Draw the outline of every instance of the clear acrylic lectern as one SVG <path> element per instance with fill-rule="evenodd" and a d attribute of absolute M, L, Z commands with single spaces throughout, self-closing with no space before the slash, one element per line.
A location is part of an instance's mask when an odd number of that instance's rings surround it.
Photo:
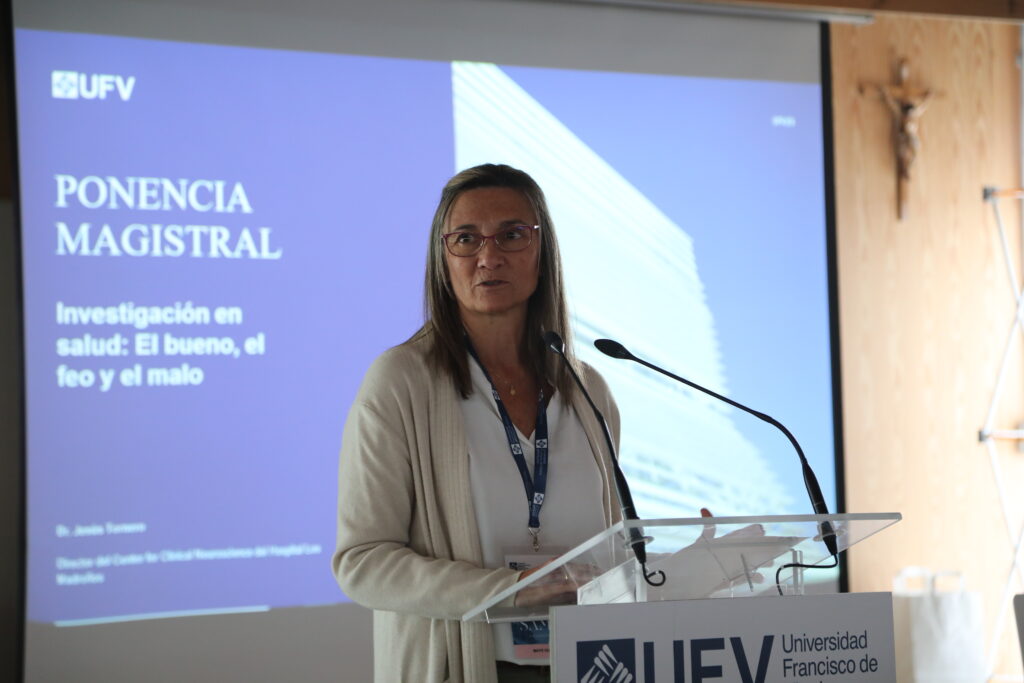
<path fill-rule="evenodd" d="M 576 604 L 602 604 L 748 596 L 804 593 L 801 569 L 785 568 L 777 585 L 775 572 L 786 564 L 827 565 L 833 561 L 822 535 L 833 535 L 839 553 L 901 520 L 899 512 L 854 514 L 691 518 L 620 522 L 570 550 L 521 581 L 463 614 L 462 621 L 524 621 L 547 618 L 550 605 L 512 606 L 512 597 L 525 588 L 552 581 L 549 577 L 571 575 L 578 586 Z M 664 583 L 658 587 L 647 584 L 630 547 L 630 530 L 638 527 L 647 541 L 647 572 L 664 572 Z"/>

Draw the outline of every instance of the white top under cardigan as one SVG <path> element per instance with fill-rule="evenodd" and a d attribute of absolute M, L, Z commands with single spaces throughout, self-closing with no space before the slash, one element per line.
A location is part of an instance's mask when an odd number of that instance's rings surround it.
<path fill-rule="evenodd" d="M 504 567 L 506 552 L 530 547 L 533 542 L 527 531 L 529 508 L 520 473 L 511 452 L 502 421 L 491 392 L 491 386 L 478 363 L 470 361 L 473 394 L 461 403 L 468 446 L 471 490 L 485 567 Z M 547 409 L 549 460 L 546 494 L 541 512 L 540 552 L 547 555 L 560 554 L 606 529 L 602 498 L 602 478 L 582 424 L 571 407 L 556 393 L 549 401 Z M 548 659 L 519 659 L 515 658 L 510 623 L 493 625 L 496 659 L 523 664 L 549 664 Z M 517 433 L 531 478 L 534 471 L 534 435 L 525 435 L 517 428 Z"/>
<path fill-rule="evenodd" d="M 483 568 L 483 555 L 470 491 L 469 460 L 459 396 L 450 380 L 430 369 L 426 356 L 433 337 L 428 331 L 382 354 L 368 370 L 345 423 L 339 466 L 338 536 L 332 564 L 340 588 L 355 602 L 374 609 L 374 678 L 379 683 L 403 681 L 496 683 L 492 629 L 485 623 L 460 623 L 460 616 L 480 602 L 516 583 L 518 571 Z M 578 391 L 571 402 L 591 445 L 603 482 L 602 508 L 608 526 L 620 517 L 613 493 L 611 465 L 600 427 Z M 584 364 L 581 378 L 606 418 L 614 438 L 618 439 L 619 415 L 605 383 L 597 373 Z M 344 663 L 339 661 L 339 680 L 344 680 Z"/>

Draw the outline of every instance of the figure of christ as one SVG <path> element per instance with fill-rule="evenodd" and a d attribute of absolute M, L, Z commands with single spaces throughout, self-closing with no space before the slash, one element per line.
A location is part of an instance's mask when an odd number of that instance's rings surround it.
<path fill-rule="evenodd" d="M 931 89 L 917 90 L 908 85 L 909 67 L 905 59 L 898 63 L 898 75 L 897 84 L 892 86 L 876 86 L 880 94 L 892 113 L 894 126 L 894 144 L 897 166 L 897 199 L 898 216 L 901 220 L 906 214 L 907 192 L 911 168 L 920 148 L 919 124 L 923 114 L 935 94 Z"/>

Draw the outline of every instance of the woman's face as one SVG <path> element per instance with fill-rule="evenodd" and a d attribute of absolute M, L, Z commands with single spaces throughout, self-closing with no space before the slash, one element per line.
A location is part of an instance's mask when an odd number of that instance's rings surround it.
<path fill-rule="evenodd" d="M 455 256 L 445 249 L 445 255 L 453 291 L 464 323 L 475 317 L 499 316 L 524 311 L 528 300 L 537 287 L 539 272 L 540 241 L 542 237 L 538 232 L 533 232 L 531 244 L 523 251 L 507 252 L 496 247 L 495 240 L 487 240 L 479 252 L 471 256 Z M 520 191 L 509 188 L 480 188 L 464 192 L 456 198 L 449 213 L 444 233 L 467 231 L 489 236 L 516 226 L 537 224 L 537 217 L 528 199 Z"/>

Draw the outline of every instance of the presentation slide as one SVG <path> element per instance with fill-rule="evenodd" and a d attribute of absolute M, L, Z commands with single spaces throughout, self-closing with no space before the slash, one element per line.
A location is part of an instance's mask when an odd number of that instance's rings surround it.
<path fill-rule="evenodd" d="M 235 47 L 20 29 L 15 34 L 26 344 L 28 621 L 70 625 L 344 602 L 329 569 L 335 529 L 338 448 L 349 405 L 372 358 L 409 337 L 423 323 L 422 286 L 430 220 L 443 183 L 460 168 L 484 162 L 510 163 L 534 175 L 546 192 L 562 245 L 578 355 L 608 378 L 623 415 L 621 457 L 642 517 L 689 517 L 704 505 L 718 515 L 810 513 L 796 455 L 782 434 L 751 417 L 592 348 L 594 338 L 613 337 L 641 356 L 781 419 L 799 438 L 835 510 L 835 478 L 820 85 L 401 59 Z"/>

